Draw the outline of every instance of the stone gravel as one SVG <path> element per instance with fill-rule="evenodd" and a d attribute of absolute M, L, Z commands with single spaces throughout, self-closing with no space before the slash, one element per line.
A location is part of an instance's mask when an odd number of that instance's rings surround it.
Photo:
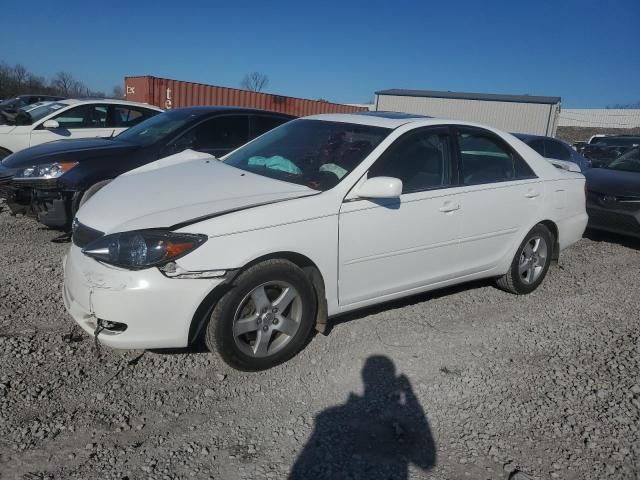
<path fill-rule="evenodd" d="M 410 298 L 334 319 L 327 335 L 315 335 L 304 351 L 287 363 L 265 372 L 249 374 L 228 369 L 215 355 L 199 350 L 142 352 L 95 349 L 92 339 L 75 329 L 61 302 L 62 259 L 69 245 L 50 242 L 59 233 L 46 229 L 28 217 L 11 217 L 5 210 L 0 213 L 0 479 L 261 479 L 302 478 L 565 479 L 640 478 L 640 241 L 593 233 L 563 254 L 540 288 L 528 296 L 514 296 L 494 288 L 490 282 L 478 282 Z"/>

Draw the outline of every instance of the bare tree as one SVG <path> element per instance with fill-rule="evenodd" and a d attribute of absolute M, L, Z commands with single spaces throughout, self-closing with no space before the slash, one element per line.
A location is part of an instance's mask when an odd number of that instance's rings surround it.
<path fill-rule="evenodd" d="M 640 100 L 626 104 L 621 104 L 609 105 L 605 107 L 608 109 L 636 109 L 640 108 Z"/>
<path fill-rule="evenodd" d="M 67 97 L 81 97 L 90 96 L 92 92 L 81 82 L 73 78 L 71 74 L 67 72 L 59 72 L 52 81 L 52 87 L 56 89 L 60 95 Z"/>
<path fill-rule="evenodd" d="M 118 85 L 117 85 L 113 87 L 111 95 L 112 98 L 120 99 L 124 99 L 125 97 L 124 91 L 122 87 Z"/>
<path fill-rule="evenodd" d="M 269 81 L 268 76 L 259 72 L 251 72 L 253 73 L 246 74 L 240 84 L 242 88 L 250 91 L 259 92 L 263 90 L 267 85 Z"/>

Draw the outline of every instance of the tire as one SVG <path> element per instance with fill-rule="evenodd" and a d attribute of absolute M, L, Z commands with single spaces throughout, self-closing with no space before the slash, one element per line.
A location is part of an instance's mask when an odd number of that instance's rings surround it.
<path fill-rule="evenodd" d="M 218 302 L 213 309 L 204 333 L 205 344 L 210 351 L 217 352 L 226 363 L 234 368 L 245 371 L 257 371 L 270 368 L 291 358 L 303 348 L 309 338 L 315 319 L 317 301 L 314 288 L 305 273 L 292 262 L 280 258 L 262 262 L 251 267 L 237 277 L 229 290 Z"/>
<path fill-rule="evenodd" d="M 553 254 L 554 239 L 549 229 L 542 224 L 538 224 L 528 233 L 520 245 L 507 273 L 496 280 L 497 286 L 501 289 L 514 294 L 528 294 L 535 290 L 543 281 L 549 268 Z"/>
<path fill-rule="evenodd" d="M 96 193 L 102 188 L 113 180 L 105 180 L 96 183 L 87 189 L 83 194 L 78 204 L 78 210 Z"/>

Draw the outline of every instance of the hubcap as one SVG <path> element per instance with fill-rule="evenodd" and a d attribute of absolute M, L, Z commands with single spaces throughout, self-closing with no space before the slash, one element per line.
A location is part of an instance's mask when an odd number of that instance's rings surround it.
<path fill-rule="evenodd" d="M 235 343 L 245 354 L 255 357 L 266 357 L 276 353 L 287 345 L 295 335 L 299 328 L 302 316 L 302 300 L 296 289 L 288 282 L 275 281 L 262 284 L 254 289 L 243 298 L 235 312 L 233 324 L 233 332 Z"/>
<path fill-rule="evenodd" d="M 538 280 L 544 269 L 546 262 L 548 251 L 546 240 L 540 236 L 534 236 L 525 244 L 520 254 L 518 271 L 521 279 L 525 284 L 531 284 Z"/>

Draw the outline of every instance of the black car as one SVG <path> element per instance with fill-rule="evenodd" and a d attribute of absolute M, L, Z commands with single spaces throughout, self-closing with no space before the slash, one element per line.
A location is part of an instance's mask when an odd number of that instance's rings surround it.
<path fill-rule="evenodd" d="M 591 161 L 593 167 L 596 168 L 608 165 L 611 161 L 635 147 L 640 146 L 640 136 L 621 135 L 617 136 L 611 135 L 594 139 L 594 143 L 590 143 L 584 146 L 582 150 L 582 154 Z"/>
<path fill-rule="evenodd" d="M 53 228 L 68 229 L 77 209 L 100 188 L 120 174 L 167 156 L 189 149 L 201 151 L 220 157 L 258 136 L 294 118 L 285 114 L 254 109 L 227 107 L 192 107 L 167 111 L 151 118 L 109 139 L 90 139 L 62 140 L 39 145 L 17 152 L 4 159 L 0 165 L 0 195 L 5 197 L 10 208 L 15 212 L 30 208 L 41 223 Z"/>
<path fill-rule="evenodd" d="M 14 116 L 20 108 L 40 102 L 61 100 L 63 97 L 48 95 L 20 95 L 0 102 L 0 121 L 5 116 Z"/>
<path fill-rule="evenodd" d="M 589 216 L 588 226 L 595 229 L 608 231 L 640 238 L 640 148 L 635 148 L 620 156 L 603 168 L 591 169 L 585 173 L 587 184 L 587 212 Z"/>
<path fill-rule="evenodd" d="M 567 161 L 575 163 L 579 166 L 581 173 L 590 167 L 590 162 L 582 155 L 575 150 L 568 144 L 560 140 L 551 137 L 517 133 L 512 134 L 521 140 L 542 156 L 549 159 L 553 159 Z"/>

